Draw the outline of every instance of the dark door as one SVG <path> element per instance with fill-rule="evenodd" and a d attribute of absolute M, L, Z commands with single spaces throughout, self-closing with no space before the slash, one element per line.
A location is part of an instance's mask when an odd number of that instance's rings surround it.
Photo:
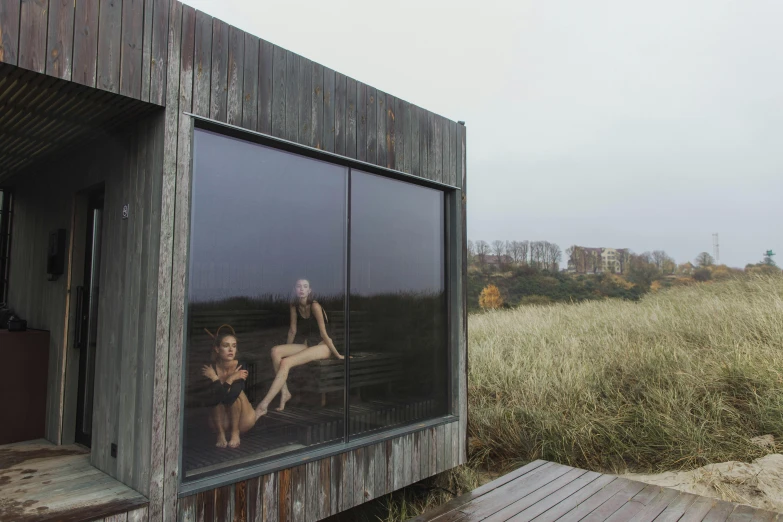
<path fill-rule="evenodd" d="M 101 190 L 90 195 L 89 202 L 85 248 L 84 285 L 77 288 L 77 305 L 76 346 L 80 351 L 79 368 L 77 414 L 75 442 L 91 447 L 95 364 L 97 341 L 98 310 L 101 239 L 104 194 Z"/>

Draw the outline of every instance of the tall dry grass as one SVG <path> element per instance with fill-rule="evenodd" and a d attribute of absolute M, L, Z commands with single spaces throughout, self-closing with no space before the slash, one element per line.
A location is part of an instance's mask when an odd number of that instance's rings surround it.
<path fill-rule="evenodd" d="M 617 471 L 628 469 L 649 471 L 681 469 L 730 460 L 749 460 L 765 453 L 748 439 L 765 433 L 783 437 L 783 277 L 745 277 L 723 282 L 674 289 L 647 296 L 638 303 L 616 300 L 578 304 L 529 307 L 470 315 L 469 324 L 469 426 L 471 463 L 476 467 L 504 467 L 540 458 L 594 470 Z"/>

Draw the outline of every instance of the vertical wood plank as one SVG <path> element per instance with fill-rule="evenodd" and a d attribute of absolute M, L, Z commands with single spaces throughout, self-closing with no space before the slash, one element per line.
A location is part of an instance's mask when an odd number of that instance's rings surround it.
<path fill-rule="evenodd" d="M 259 45 L 259 63 L 258 70 L 259 78 L 258 82 L 259 86 L 258 95 L 258 122 L 257 131 L 267 134 L 272 134 L 272 124 L 273 88 L 275 79 L 273 73 L 274 60 L 276 55 L 275 47 L 270 43 L 264 40 L 260 40 Z"/>
<path fill-rule="evenodd" d="M 405 486 L 404 479 L 404 463 L 405 457 L 404 452 L 405 436 L 401 436 L 393 439 L 393 448 L 394 456 L 393 463 L 394 469 L 393 474 L 394 490 L 400 489 Z"/>
<path fill-rule="evenodd" d="M 74 26 L 75 6 L 71 0 L 50 0 L 46 59 L 46 74 L 55 77 L 71 81 L 74 38 Z"/>
<path fill-rule="evenodd" d="M 272 473 L 261 477 L 262 499 L 262 514 L 263 522 L 279 522 L 279 507 L 278 505 L 280 496 L 279 491 L 278 473 Z"/>
<path fill-rule="evenodd" d="M 154 6 L 155 0 L 142 0 L 143 18 L 142 52 L 141 75 L 141 86 L 140 99 L 145 102 L 149 102 L 151 68 L 152 62 L 152 40 L 153 22 Z"/>
<path fill-rule="evenodd" d="M 405 434 L 403 442 L 402 454 L 401 458 L 403 465 L 402 481 L 404 485 L 412 484 L 412 456 L 413 434 Z"/>
<path fill-rule="evenodd" d="M 244 69 L 245 33 L 237 28 L 230 25 L 228 39 L 228 46 L 227 113 L 226 120 L 228 124 L 242 126 L 243 89 L 244 81 Z"/>
<path fill-rule="evenodd" d="M 399 170 L 396 166 L 397 153 L 396 148 L 396 98 L 389 94 L 386 94 L 386 127 L 385 131 L 386 143 L 386 167 Z"/>
<path fill-rule="evenodd" d="M 299 55 L 287 50 L 286 55 L 286 79 L 285 102 L 285 116 L 286 120 L 285 129 L 286 129 L 285 138 L 293 142 L 298 142 L 299 120 Z"/>
<path fill-rule="evenodd" d="M 167 82 L 163 154 L 163 168 L 161 192 L 160 229 L 157 287 L 157 306 L 155 330 L 155 346 L 153 386 L 150 480 L 150 520 L 159 520 L 163 518 L 164 494 L 166 404 L 167 397 L 168 353 L 170 326 L 171 279 L 172 275 L 174 215 L 176 176 L 179 83 L 182 18 L 182 3 L 172 0 L 170 4 L 170 24 L 167 29 Z M 175 490 L 170 496 L 177 495 Z"/>
<path fill-rule="evenodd" d="M 357 141 L 357 81 L 349 77 L 346 80 L 346 111 L 345 134 L 345 153 L 349 158 L 357 158 L 357 149 L 356 145 Z"/>
<path fill-rule="evenodd" d="M 308 521 L 320 519 L 319 500 L 319 495 L 321 491 L 320 484 L 320 461 L 312 461 L 306 464 L 306 482 L 305 493 L 306 495 L 304 511 L 304 519 Z"/>
<path fill-rule="evenodd" d="M 388 165 L 387 150 L 388 135 L 386 126 L 387 114 L 386 105 L 387 107 L 386 99 L 387 95 L 384 91 L 376 90 L 376 106 L 377 132 L 376 136 L 377 142 L 377 155 L 375 164 L 384 167 Z"/>
<path fill-rule="evenodd" d="M 178 522 L 184 522 L 195 521 L 197 514 L 196 495 L 192 495 L 180 499 L 177 506 L 178 512 L 178 516 L 177 518 Z"/>
<path fill-rule="evenodd" d="M 441 118 L 442 155 L 442 171 L 443 183 L 452 184 L 452 173 L 450 169 L 451 165 L 450 159 L 451 155 L 451 149 L 450 122 L 445 118 Z"/>
<path fill-rule="evenodd" d="M 335 77 L 334 104 L 334 133 L 335 139 L 334 150 L 336 154 L 346 156 L 346 122 L 347 88 L 347 80 L 346 75 L 336 72 Z"/>
<path fill-rule="evenodd" d="M 292 469 L 285 469 L 277 472 L 278 480 L 278 522 L 289 522 L 293 521 L 292 488 L 293 488 L 292 473 Z"/>
<path fill-rule="evenodd" d="M 214 489 L 196 494 L 196 500 L 195 517 L 198 522 L 205 522 L 207 521 L 212 522 L 216 520 L 216 501 L 217 491 Z"/>
<path fill-rule="evenodd" d="M 331 472 L 333 463 L 331 458 L 325 458 L 318 462 L 319 468 L 318 500 L 318 507 L 317 511 L 319 519 L 325 518 L 336 512 L 335 508 L 332 504 L 333 495 L 332 494 L 332 483 L 340 480 L 332 478 Z"/>
<path fill-rule="evenodd" d="M 323 73 L 324 73 L 323 86 L 323 149 L 329 152 L 335 152 L 335 71 L 324 66 Z"/>
<path fill-rule="evenodd" d="M 122 0 L 122 7 L 121 36 L 119 94 L 137 99 L 141 99 L 142 60 L 144 8 L 144 0 Z"/>
<path fill-rule="evenodd" d="M 443 127 L 442 122 L 442 117 L 433 113 L 431 116 L 431 124 L 433 127 L 433 145 L 435 154 L 434 158 L 435 180 L 443 182 L 443 143 L 442 131 Z"/>
<path fill-rule="evenodd" d="M 364 448 L 364 498 L 364 502 L 371 500 L 377 497 L 375 485 L 376 451 L 377 445 L 370 445 Z"/>
<path fill-rule="evenodd" d="M 191 119 L 184 117 L 179 119 L 179 128 L 177 134 L 177 156 L 174 227 L 173 242 L 170 325 L 169 329 L 168 396 L 166 403 L 166 439 L 164 487 L 164 521 L 172 520 L 176 507 L 179 471 L 181 392 L 181 379 L 185 322 L 185 288 L 187 260 L 185 255 L 187 251 L 189 214 L 192 124 Z M 180 56 L 180 72 L 179 111 L 188 112 L 192 107 L 194 47 L 195 33 L 195 10 L 183 5 L 182 37 Z"/>
<path fill-rule="evenodd" d="M 394 129 L 394 168 L 405 173 L 405 162 L 404 160 L 405 154 L 406 108 L 407 102 L 396 97 L 394 108 L 394 118 L 395 122 Z"/>
<path fill-rule="evenodd" d="M 420 156 L 421 142 L 420 137 L 419 108 L 411 103 L 410 110 L 409 124 L 411 139 L 411 145 L 408 149 L 410 158 L 410 173 L 415 176 L 423 177 L 420 165 Z"/>
<path fill-rule="evenodd" d="M 413 435 L 411 459 L 411 482 L 415 483 L 421 480 L 421 465 L 420 461 L 421 453 L 421 431 L 416 431 Z"/>
<path fill-rule="evenodd" d="M 412 174 L 412 162 L 414 151 L 412 149 L 413 138 L 412 133 L 413 128 L 411 124 L 412 114 L 412 104 L 406 101 L 403 102 L 404 120 L 403 126 L 404 138 L 404 158 L 403 171 L 409 174 Z M 418 149 L 415 153 L 418 158 Z"/>
<path fill-rule="evenodd" d="M 167 69 L 168 63 L 167 58 L 170 5 L 171 0 L 154 0 L 152 28 L 149 98 L 149 102 L 159 105 L 164 105 L 166 99 L 167 83 Z"/>
<path fill-rule="evenodd" d="M 122 0 L 105 0 L 100 2 L 98 34 L 97 67 L 97 88 L 116 93 L 119 92 L 120 66 L 122 27 Z"/>
<path fill-rule="evenodd" d="M 436 115 L 430 112 L 426 113 L 427 126 L 428 174 L 429 179 L 440 181 L 440 175 L 438 163 L 438 159 L 441 153 L 440 148 L 440 144 L 437 139 L 436 134 L 437 134 Z"/>
<path fill-rule="evenodd" d="M 375 496 L 379 497 L 389 492 L 387 485 L 386 469 L 387 461 L 387 442 L 382 442 L 375 445 L 375 469 L 374 482 Z"/>
<path fill-rule="evenodd" d="M 40 73 L 45 73 L 47 41 L 48 5 L 48 0 L 24 0 L 21 4 L 21 15 L 18 57 L 18 66 L 30 70 Z"/>
<path fill-rule="evenodd" d="M 215 518 L 216 522 L 232 522 L 234 514 L 234 493 L 235 485 L 231 485 L 220 487 L 215 490 Z"/>
<path fill-rule="evenodd" d="M 311 104 L 312 110 L 312 119 L 310 127 L 312 133 L 311 142 L 312 146 L 323 150 L 324 105 L 324 67 L 316 62 L 312 62 L 312 100 Z"/>
<path fill-rule="evenodd" d="M 428 120 L 428 112 L 421 108 L 418 108 L 419 124 L 419 152 L 420 176 L 427 179 L 433 179 L 433 175 L 430 170 L 430 166 L 428 150 L 430 138 Z"/>
<path fill-rule="evenodd" d="M 287 68 L 286 63 L 288 51 L 275 45 L 274 50 L 272 106 L 271 123 L 271 134 L 276 137 L 282 138 L 286 138 L 286 80 Z"/>
<path fill-rule="evenodd" d="M 244 34 L 244 54 L 242 100 L 242 119 L 241 126 L 250 130 L 257 130 L 258 124 L 259 76 L 259 39 L 248 33 Z"/>
<path fill-rule="evenodd" d="M 312 86 L 312 74 L 313 70 L 312 61 L 304 57 L 300 57 L 299 62 L 299 76 L 298 95 L 297 100 L 299 112 L 298 121 L 299 126 L 298 139 L 299 143 L 309 146 L 313 146 L 313 135 L 311 127 L 312 121 L 312 105 L 313 97 L 311 92 Z"/>
<path fill-rule="evenodd" d="M 439 447 L 438 432 L 438 428 L 434 427 L 429 429 L 430 443 L 430 455 L 429 470 L 430 476 L 435 475 L 439 472 L 438 463 Z"/>
<path fill-rule="evenodd" d="M 205 13 L 197 10 L 195 18 L 195 48 L 193 94 L 193 113 L 201 116 L 210 117 L 211 80 L 212 63 L 213 18 Z"/>
<path fill-rule="evenodd" d="M 84 0 L 75 3 L 74 37 L 73 50 L 73 62 L 72 81 L 91 87 L 96 86 L 97 70 L 98 22 L 99 6 L 98 0 Z"/>
<path fill-rule="evenodd" d="M 365 454 L 366 448 L 358 448 L 352 451 L 354 468 L 354 481 L 352 490 L 354 494 L 353 505 L 357 506 L 365 502 L 366 480 L 365 472 L 366 468 L 366 458 Z"/>
<path fill-rule="evenodd" d="M 450 168 L 449 166 L 450 174 L 450 183 L 454 186 L 458 186 L 457 161 L 458 152 L 457 147 L 458 138 L 457 135 L 457 128 L 458 124 L 453 121 L 449 121 L 450 152 L 449 156 Z"/>
<path fill-rule="evenodd" d="M 462 300 L 463 314 L 461 320 L 462 329 L 461 334 L 462 340 L 459 361 L 459 371 L 460 387 L 459 391 L 460 423 L 460 464 L 466 463 L 467 457 L 466 449 L 467 433 L 467 353 L 468 347 L 467 298 L 467 254 L 464 246 L 467 240 L 466 205 L 466 129 L 464 125 L 458 125 L 459 143 L 458 170 L 460 174 L 459 185 L 462 189 L 462 250 L 463 254 L 462 273 Z"/>
<path fill-rule="evenodd" d="M 367 85 L 366 92 L 366 152 L 365 159 L 368 163 L 377 164 L 377 144 L 378 140 L 377 127 L 376 89 Z"/>
<path fill-rule="evenodd" d="M 349 509 L 355 505 L 354 482 L 355 473 L 354 456 L 353 452 L 348 452 L 341 454 L 342 459 L 343 473 L 341 480 L 342 502 L 342 510 L 346 510 Z"/>
<path fill-rule="evenodd" d="M 443 467 L 442 471 L 448 470 L 452 468 L 453 466 L 451 457 L 452 453 L 452 423 L 444 425 L 444 450 Z"/>
<path fill-rule="evenodd" d="M 343 455 L 335 455 L 330 458 L 330 473 L 331 477 L 330 486 L 330 516 L 342 511 L 343 511 L 343 495 L 342 491 L 344 480 L 344 469 L 343 464 L 345 459 Z"/>
<path fill-rule="evenodd" d="M 425 430 L 420 431 L 421 437 L 420 468 L 420 479 L 424 479 L 430 477 L 430 471 L 429 467 L 430 459 L 430 441 L 429 430 Z"/>
<path fill-rule="evenodd" d="M 210 118 L 223 122 L 227 122 L 227 100 L 228 78 L 228 64 L 229 28 L 228 24 L 217 18 L 213 19 L 212 38 L 211 77 L 210 104 Z"/>
<path fill-rule="evenodd" d="M 356 148 L 357 160 L 366 161 L 367 153 L 367 87 L 364 83 L 357 81 L 357 96 L 356 100 L 357 118 Z"/>
<path fill-rule="evenodd" d="M 230 521 L 233 522 L 245 522 L 248 520 L 247 501 L 247 481 L 241 481 L 234 485 L 233 515 Z"/>
<path fill-rule="evenodd" d="M 262 499 L 263 499 L 261 483 L 261 477 L 255 477 L 247 481 L 246 488 L 246 506 L 247 522 L 263 522 L 263 508 Z"/>
<path fill-rule="evenodd" d="M 20 0 L 0 0 L 0 62 L 17 65 L 18 61 L 18 52 L 21 4 Z"/>
<path fill-rule="evenodd" d="M 292 481 L 291 516 L 293 522 L 308 522 L 305 515 L 307 489 L 307 465 L 301 465 L 293 468 L 291 473 Z"/>
<path fill-rule="evenodd" d="M 395 483 L 394 479 L 395 461 L 397 457 L 397 449 L 394 442 L 394 439 L 390 439 L 385 442 L 386 450 L 386 460 L 384 468 L 385 476 L 386 492 L 391 492 L 395 491 Z"/>

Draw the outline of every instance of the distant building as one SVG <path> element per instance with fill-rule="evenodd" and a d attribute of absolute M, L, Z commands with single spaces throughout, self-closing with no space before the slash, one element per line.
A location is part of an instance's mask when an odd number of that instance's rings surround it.
<path fill-rule="evenodd" d="M 630 253 L 629 249 L 623 248 L 618 249 L 605 247 L 585 247 L 575 246 L 570 249 L 567 272 L 578 274 L 594 274 L 607 273 L 622 274 L 627 271 L 627 263 L 630 257 Z"/>

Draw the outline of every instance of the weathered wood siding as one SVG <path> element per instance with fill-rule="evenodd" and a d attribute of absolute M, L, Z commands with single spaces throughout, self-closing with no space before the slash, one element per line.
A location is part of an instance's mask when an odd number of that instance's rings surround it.
<path fill-rule="evenodd" d="M 465 127 L 238 29 L 174 0 L 81 0 L 77 2 L 0 0 L 0 62 L 166 107 L 164 116 L 154 129 L 155 142 L 130 142 L 141 158 L 160 155 L 162 165 L 149 166 L 160 205 L 151 207 L 151 228 L 107 221 L 107 226 L 120 227 L 107 244 L 123 257 L 107 276 L 116 284 L 112 290 L 130 302 L 105 302 L 113 330 L 103 332 L 114 356 L 98 361 L 106 372 L 99 385 L 110 392 L 98 402 L 100 431 L 95 441 L 94 464 L 149 496 L 149 520 L 175 520 L 188 514 L 221 513 L 216 519 L 223 520 L 232 512 L 253 520 L 288 520 L 314 512 L 323 517 L 464 462 L 467 414 L 466 397 L 466 334 L 464 258 L 452 260 L 463 277 L 460 285 L 463 310 L 452 310 L 460 326 L 456 341 L 453 414 L 461 416 L 459 421 L 306 465 L 178 500 L 182 342 L 184 334 L 185 277 L 192 122 L 182 113 L 189 112 L 424 178 L 465 188 Z M 58 333 L 55 322 L 64 316 L 65 289 L 29 281 L 38 300 L 52 291 L 51 309 L 35 320 Z M 67 203 L 53 201 L 44 214 L 24 217 L 20 225 L 41 232 L 68 215 Z M 107 205 L 151 196 L 126 172 Z M 465 190 L 459 203 L 458 248 L 464 248 Z M 158 263 L 135 266 L 129 256 L 146 256 L 159 253 Z M 121 444 L 117 460 L 108 456 L 110 441 Z M 41 245 L 15 246 L 15 254 L 37 248 Z M 147 286 L 130 289 L 127 284 L 144 278 Z M 131 381 L 137 383 L 136 395 L 124 396 Z M 50 211 L 60 217 L 45 218 Z M 352 488 L 359 482 L 362 493 Z M 146 398 L 151 385 L 152 401 Z"/>
<path fill-rule="evenodd" d="M 49 282 L 46 275 L 46 253 L 49 231 L 60 228 L 67 229 L 68 241 L 83 230 L 73 230 L 73 212 L 76 192 L 104 183 L 105 197 L 97 348 L 91 461 L 94 466 L 144 494 L 148 493 L 152 434 L 152 405 L 159 236 L 163 131 L 163 114 L 158 113 L 119 130 L 103 139 L 87 143 L 78 149 L 35 166 L 35 175 L 21 174 L 14 185 L 15 203 L 11 273 L 10 300 L 19 314 L 28 319 L 28 327 L 50 330 L 49 385 L 47 392 L 47 438 L 57 444 L 62 438 L 65 365 L 73 355 L 73 332 L 66 329 L 66 309 L 69 293 L 67 275 Z M 121 219 L 122 207 L 127 203 L 130 208 L 130 219 Z M 117 458 L 110 456 L 111 443 L 118 444 Z M 75 271 L 84 270 L 82 266 L 69 267 Z"/>
<path fill-rule="evenodd" d="M 392 492 L 411 483 L 447 470 L 459 464 L 456 453 L 444 450 L 433 467 L 428 459 L 420 460 L 420 440 L 425 439 L 441 440 L 441 432 L 447 441 L 458 436 L 459 422 L 454 422 L 414 433 L 331 457 L 314 461 L 292 468 L 254 478 L 228 486 L 192 495 L 179 499 L 178 519 L 198 522 L 239 520 L 253 522 L 316 521 Z"/>
<path fill-rule="evenodd" d="M 26 69 L 159 105 L 164 105 L 166 61 L 170 0 L 0 0 L 0 61 Z"/>

